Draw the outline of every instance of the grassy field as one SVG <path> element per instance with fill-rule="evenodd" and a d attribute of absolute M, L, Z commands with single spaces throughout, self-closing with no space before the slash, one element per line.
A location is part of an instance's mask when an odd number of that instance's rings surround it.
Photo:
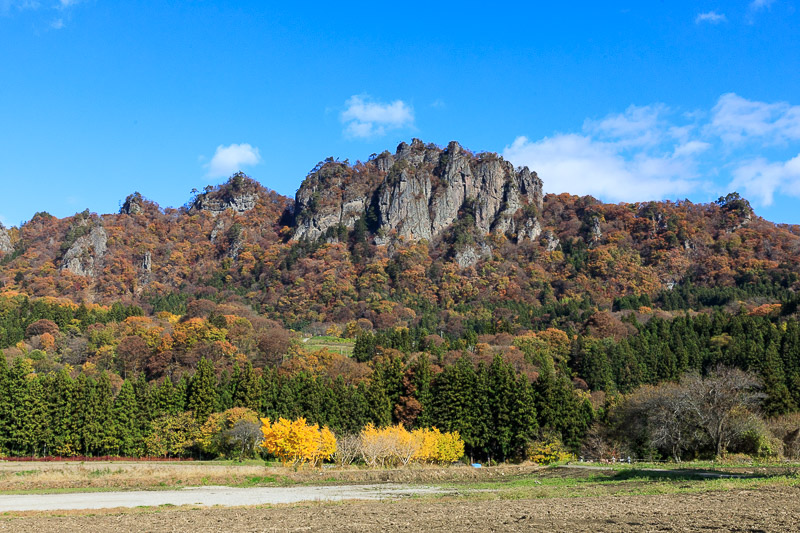
<path fill-rule="evenodd" d="M 257 461 L 244 462 L 215 461 L 211 462 L 187 462 L 32 463 L 0 463 L 0 494 L 118 490 L 162 490 L 193 486 L 223 485 L 232 487 L 393 483 L 434 485 L 456 491 L 464 497 L 501 499 L 598 496 L 620 494 L 660 494 L 732 489 L 737 487 L 752 488 L 770 484 L 800 486 L 800 465 L 775 463 L 771 464 L 727 466 L 715 464 L 651 465 L 595 465 L 586 463 L 546 467 L 532 464 L 508 465 L 477 469 L 458 464 L 450 467 L 419 466 L 397 469 L 337 468 L 286 468 Z"/>
<path fill-rule="evenodd" d="M 324 349 L 347 356 L 351 356 L 355 345 L 355 339 L 347 339 L 330 336 L 315 336 L 303 339 L 303 348 L 311 352 L 318 351 Z"/>

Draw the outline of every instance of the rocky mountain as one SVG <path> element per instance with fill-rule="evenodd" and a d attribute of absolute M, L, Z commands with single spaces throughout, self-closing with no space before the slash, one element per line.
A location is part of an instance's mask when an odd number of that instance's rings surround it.
<path fill-rule="evenodd" d="M 619 306 L 681 308 L 787 301 L 800 289 L 800 226 L 775 225 L 754 215 L 747 201 L 734 193 L 707 205 L 683 201 L 604 204 L 589 196 L 543 195 L 540 177 L 526 168 L 516 168 L 494 153 L 472 153 L 454 142 L 443 148 L 416 140 L 354 164 L 329 158 L 314 166 L 291 201 L 240 173 L 223 184 L 196 191 L 183 208 L 162 208 L 137 192 L 125 198 L 119 213 L 98 215 L 87 210 L 61 220 L 42 211 L 18 228 L 0 228 L 0 292 L 66 298 L 79 302 L 136 304 L 147 310 L 180 307 L 194 299 L 237 302 L 293 327 L 316 322 L 344 322 L 365 318 L 377 327 L 424 323 L 428 329 L 457 330 L 463 321 L 480 320 L 487 324 L 508 323 L 512 327 L 532 327 L 532 320 L 562 321 L 553 305 L 583 305 L 585 311 Z"/>
<path fill-rule="evenodd" d="M 361 218 L 370 226 L 376 236 L 376 244 L 387 244 L 394 239 L 434 241 L 454 223 L 466 204 L 470 204 L 475 229 L 484 235 L 495 231 L 516 239 L 535 239 L 542 232 L 538 217 L 543 205 L 542 183 L 536 174 L 527 168 L 516 169 L 494 153 L 473 154 L 453 141 L 444 149 L 414 139 L 411 144 L 401 143 L 394 154 L 384 152 L 366 163 L 355 166 L 333 161 L 324 162 L 306 178 L 297 193 L 294 208 L 294 226 L 292 240 L 327 238 L 334 241 L 341 227 L 351 231 Z"/>

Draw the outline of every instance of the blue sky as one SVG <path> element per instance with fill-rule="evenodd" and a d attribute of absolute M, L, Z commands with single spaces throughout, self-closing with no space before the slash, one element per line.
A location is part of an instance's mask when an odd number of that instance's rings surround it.
<path fill-rule="evenodd" d="M 63 217 L 87 208 L 98 213 L 116 212 L 125 196 L 136 190 L 163 206 L 179 206 L 188 200 L 191 189 L 218 183 L 240 168 L 275 191 L 291 196 L 314 164 L 328 156 L 356 161 L 415 137 L 444 146 L 452 139 L 475 151 L 493 151 L 539 172 L 547 192 L 589 194 L 610 202 L 687 198 L 704 203 L 735 189 L 751 200 L 758 214 L 777 222 L 799 223 L 800 179 L 800 17 L 798 1 L 766 0 L 731 2 L 640 2 L 480 3 L 337 3 L 217 2 L 197 0 L 180 2 L 80 0 L 0 0 L 0 222 L 16 226 L 41 209 Z"/>

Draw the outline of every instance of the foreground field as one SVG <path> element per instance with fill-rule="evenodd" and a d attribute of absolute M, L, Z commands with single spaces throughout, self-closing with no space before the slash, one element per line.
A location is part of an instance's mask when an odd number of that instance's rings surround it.
<path fill-rule="evenodd" d="M 31 532 L 141 531 L 158 532 L 189 531 L 211 532 L 216 531 L 241 532 L 268 531 L 347 531 L 356 532 L 379 531 L 533 531 L 537 530 L 569 532 L 682 531 L 796 531 L 800 518 L 800 492 L 797 487 L 775 486 L 758 490 L 716 491 L 693 494 L 679 494 L 603 497 L 500 500 L 453 499 L 430 501 L 424 499 L 395 502 L 360 502 L 329 504 L 310 504 L 265 508 L 160 509 L 156 511 L 113 512 L 100 515 L 22 516 L 0 520 L 0 531 Z"/>
<path fill-rule="evenodd" d="M 557 531 L 685 531 L 708 530 L 739 531 L 796 531 L 800 518 L 800 477 L 795 466 L 666 469 L 577 465 L 553 468 L 524 465 L 475 469 L 463 467 L 387 470 L 335 469 L 295 471 L 254 465 L 196 464 L 0 464 L 0 501 L 12 510 L 15 498 L 47 499 L 57 502 L 80 496 L 128 505 L 149 486 L 145 507 L 36 512 L 14 511 L 0 513 L 0 531 L 208 531 L 522 531 L 546 529 Z M 194 484 L 205 488 L 178 491 L 185 494 L 213 490 L 211 484 L 237 486 L 242 495 L 223 504 L 239 507 L 204 507 L 201 499 L 170 500 L 167 490 Z M 257 500 L 258 494 L 305 492 L 316 502 L 272 505 L 244 505 L 254 502 L 298 500 Z M 331 492 L 362 500 L 323 503 L 320 495 Z M 69 494 L 78 491 L 103 491 L 103 494 Z M 363 501 L 377 496 L 378 501 Z"/>

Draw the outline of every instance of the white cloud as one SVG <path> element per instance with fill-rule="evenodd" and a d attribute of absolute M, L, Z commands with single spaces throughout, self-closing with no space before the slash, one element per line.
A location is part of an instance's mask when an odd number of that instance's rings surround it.
<path fill-rule="evenodd" d="M 757 205 L 770 206 L 777 195 L 800 198 L 800 154 L 795 156 L 800 135 L 800 107 L 786 102 L 758 102 L 730 93 L 721 95 L 712 109 L 680 113 L 662 104 L 629 107 L 622 113 L 584 121 L 581 132 L 561 133 L 535 140 L 520 136 L 504 149 L 503 156 L 516 165 L 525 165 L 540 173 L 549 192 L 593 195 L 609 201 L 633 201 L 679 197 L 692 192 L 716 195 L 739 189 Z"/>
<path fill-rule="evenodd" d="M 760 157 L 746 162 L 737 167 L 733 172 L 733 179 L 730 185 L 732 189 L 740 189 L 744 191 L 746 197 L 754 198 L 761 205 L 768 206 L 772 204 L 776 193 L 780 193 L 795 197 L 800 196 L 800 153 L 797 156 L 785 162 L 772 162 Z"/>
<path fill-rule="evenodd" d="M 414 119 L 413 108 L 401 100 L 396 100 L 390 103 L 386 104 L 372 100 L 368 95 L 354 95 L 346 101 L 346 109 L 340 114 L 340 119 L 344 126 L 344 135 L 353 138 L 369 138 L 384 135 L 387 130 L 396 129 L 413 125 Z"/>
<path fill-rule="evenodd" d="M 589 136 L 576 134 L 560 134 L 535 141 L 520 137 L 504 149 L 503 156 L 516 165 L 525 165 L 537 171 L 544 178 L 547 189 L 552 192 L 566 192 L 583 195 L 589 194 L 614 201 L 636 201 L 674 197 L 690 192 L 698 186 L 698 182 L 693 178 L 696 173 L 692 157 L 686 157 L 676 148 L 673 154 L 650 153 L 643 151 L 628 156 L 615 144 L 595 140 Z"/>
<path fill-rule="evenodd" d="M 723 14 L 720 14 L 714 11 L 710 11 L 705 13 L 701 13 L 696 16 L 695 21 L 696 24 L 707 23 L 716 25 L 727 21 L 727 17 Z"/>
<path fill-rule="evenodd" d="M 50 27 L 53 29 L 57 29 L 55 30 L 61 29 L 65 26 L 64 19 L 63 21 L 62 17 L 51 22 Z"/>
<path fill-rule="evenodd" d="M 599 120 L 591 119 L 584 121 L 582 134 L 559 134 L 536 141 L 521 136 L 503 150 L 504 157 L 517 165 L 526 165 L 541 174 L 549 191 L 592 195 L 614 201 L 636 201 L 646 199 L 658 199 L 686 194 L 701 185 L 697 177 L 697 156 L 710 148 L 710 144 L 692 137 L 697 127 L 687 118 L 677 124 L 672 117 L 676 114 L 662 103 L 645 106 L 630 106 L 622 113 L 609 115 Z"/>
<path fill-rule="evenodd" d="M 674 148 L 673 157 L 687 157 L 697 155 L 708 150 L 713 146 L 710 143 L 696 140 L 692 140 L 679 145 Z"/>
<path fill-rule="evenodd" d="M 241 144 L 232 144 L 228 146 L 220 145 L 217 148 L 214 155 L 210 161 L 205 167 L 208 168 L 207 177 L 216 178 L 227 177 L 241 170 L 245 167 L 253 166 L 262 162 L 261 156 L 258 148 L 246 143 Z"/>
<path fill-rule="evenodd" d="M 750 4 L 750 8 L 753 10 L 768 9 L 774 2 L 774 0 L 753 0 Z"/>
<path fill-rule="evenodd" d="M 8 14 L 11 10 L 13 8 L 17 10 L 36 9 L 40 7 L 40 3 L 36 0 L 0 0 L 0 14 Z"/>
<path fill-rule="evenodd" d="M 623 114 L 612 114 L 600 120 L 585 120 L 583 128 L 584 132 L 591 133 L 594 137 L 615 143 L 618 147 L 650 146 L 660 143 L 667 133 L 666 123 L 661 116 L 669 112 L 668 108 L 661 103 L 648 106 L 629 106 Z"/>
<path fill-rule="evenodd" d="M 800 106 L 793 106 L 785 102 L 769 103 L 748 100 L 733 93 L 729 93 L 721 96 L 712 111 L 712 118 L 710 126 L 711 132 L 719 136 L 728 143 L 737 143 L 747 140 L 760 140 L 768 144 L 779 143 L 794 140 L 800 140 Z"/>

